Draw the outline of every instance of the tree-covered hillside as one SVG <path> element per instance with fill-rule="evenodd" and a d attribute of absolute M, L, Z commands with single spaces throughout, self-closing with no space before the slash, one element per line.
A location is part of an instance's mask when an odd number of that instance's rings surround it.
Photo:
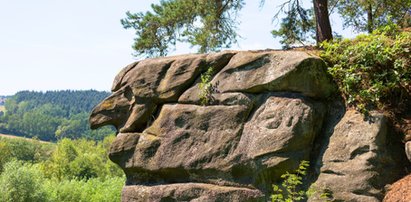
<path fill-rule="evenodd" d="M 54 141 L 65 137 L 75 139 L 82 137 L 89 139 L 100 140 L 110 134 L 114 133 L 113 128 L 104 128 L 99 130 L 91 131 L 88 124 L 88 116 L 93 107 L 110 94 L 107 92 L 101 92 L 93 90 L 81 91 L 66 90 L 64 91 L 53 91 L 41 92 L 25 91 L 19 92 L 5 100 L 5 110 L 4 114 L 0 114 L 0 132 L 9 133 L 16 135 L 30 137 L 36 137 L 42 140 L 49 140 Z"/>

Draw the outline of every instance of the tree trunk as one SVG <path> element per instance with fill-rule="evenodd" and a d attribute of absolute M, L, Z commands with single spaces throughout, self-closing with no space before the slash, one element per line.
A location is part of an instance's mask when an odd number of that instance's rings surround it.
<path fill-rule="evenodd" d="M 220 23 L 222 18 L 223 8 L 224 10 L 223 5 L 223 0 L 216 0 L 214 1 L 215 5 L 214 4 L 215 8 L 215 12 L 214 15 L 215 15 L 214 28 L 215 30 L 213 31 L 219 32 L 220 30 L 220 25 L 221 25 Z"/>
<path fill-rule="evenodd" d="M 332 40 L 332 32 L 330 23 L 328 9 L 328 5 L 327 7 L 328 0 L 313 0 L 316 20 L 316 35 L 317 45 L 322 42 L 326 40 Z"/>
<path fill-rule="evenodd" d="M 367 13 L 367 28 L 369 33 L 372 33 L 373 29 L 374 25 L 373 27 L 373 18 L 372 7 L 371 3 L 368 4 Z"/>

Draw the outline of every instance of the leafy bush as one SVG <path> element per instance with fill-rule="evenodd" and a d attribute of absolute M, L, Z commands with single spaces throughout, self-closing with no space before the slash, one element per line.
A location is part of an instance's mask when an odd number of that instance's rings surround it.
<path fill-rule="evenodd" d="M 18 160 L 33 163 L 37 163 L 49 158 L 51 153 L 54 148 L 53 144 L 42 143 L 36 140 L 28 140 L 20 138 L 4 138 L 0 137 L 0 172 L 2 169 L 4 164 L 12 160 Z"/>
<path fill-rule="evenodd" d="M 61 180 L 66 179 L 80 179 L 101 178 L 117 176 L 123 176 L 122 170 L 108 159 L 108 150 L 110 143 L 114 140 L 114 136 L 110 136 L 105 138 L 103 142 L 96 142 L 84 139 L 76 140 L 64 139 L 58 142 L 56 148 L 53 152 L 50 159 L 42 163 L 42 169 L 47 177 L 52 178 L 56 178 Z"/>
<path fill-rule="evenodd" d="M 115 136 L 108 136 L 103 141 L 97 142 L 83 139 L 79 140 L 75 140 L 63 139 L 56 144 L 49 144 L 26 140 L 19 138 L 14 139 L 0 138 L 0 166 L 4 164 L 4 169 L 0 173 L 0 202 L 30 202 L 43 201 L 41 202 L 80 201 L 94 202 L 101 201 L 120 201 L 121 191 L 125 181 L 124 175 L 121 169 L 116 165 L 108 160 L 108 149 Z"/>
<path fill-rule="evenodd" d="M 37 167 L 30 164 L 26 164 L 20 161 L 13 160 L 5 164 L 4 169 L 0 176 L 0 201 L 9 202 L 40 202 L 47 201 L 46 192 L 42 185 L 44 178 L 42 174 Z"/>
<path fill-rule="evenodd" d="M 79 180 L 75 179 L 67 180 L 48 179 L 43 175 L 37 165 L 34 165 L 20 161 L 10 161 L 5 166 L 4 172 L 0 176 L 0 201 L 5 202 L 70 202 L 74 201 L 101 202 L 106 202 L 120 201 L 121 195 L 121 190 L 125 181 L 124 177 L 93 178 L 88 180 Z"/>
<path fill-rule="evenodd" d="M 328 64 L 330 72 L 339 86 L 339 87 L 349 106 L 353 106 L 365 113 L 370 109 L 385 109 L 391 107 L 405 111 L 406 102 L 406 96 L 410 94 L 411 70 L 411 57 L 410 53 L 411 43 L 411 33 L 406 31 L 402 31 L 394 24 L 390 24 L 375 31 L 369 35 L 360 35 L 352 40 L 338 40 L 330 42 L 325 42 L 321 45 L 324 50 L 320 55 Z"/>
<path fill-rule="evenodd" d="M 122 177 L 113 177 L 104 179 L 102 178 L 94 178 L 87 180 L 64 180 L 60 181 L 54 180 L 47 180 L 44 185 L 47 192 L 49 201 L 58 202 L 86 201 L 89 202 L 109 202 L 120 201 L 121 197 L 121 190 L 124 185 L 125 179 Z"/>

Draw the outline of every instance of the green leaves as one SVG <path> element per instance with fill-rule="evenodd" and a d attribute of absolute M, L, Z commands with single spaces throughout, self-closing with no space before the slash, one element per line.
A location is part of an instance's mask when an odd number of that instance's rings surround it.
<path fill-rule="evenodd" d="M 122 171 L 107 158 L 107 151 L 109 146 L 109 142 L 113 141 L 113 138 L 109 137 L 105 141 L 101 142 L 88 141 L 83 139 L 79 140 L 74 140 L 64 139 L 58 142 L 56 149 L 53 152 L 50 159 L 42 163 L 42 169 L 47 177 L 61 179 L 82 179 L 86 180 L 91 178 L 113 176 L 122 176 Z"/>
<path fill-rule="evenodd" d="M 335 5 L 338 9 L 338 13 L 343 17 L 344 21 L 344 27 L 348 27 L 350 26 L 359 31 L 367 31 L 370 33 L 375 29 L 379 27 L 383 27 L 393 22 L 400 25 L 405 27 L 410 25 L 409 17 L 406 17 L 408 12 L 411 5 L 411 0 L 392 0 L 388 1 L 384 0 L 369 0 L 365 1 L 337 1 Z"/>
<path fill-rule="evenodd" d="M 4 171 L 0 176 L 0 201 L 9 202 L 41 202 L 46 201 L 46 191 L 42 185 L 42 181 L 43 177 L 41 173 L 36 166 L 13 160 L 4 165 Z"/>
<path fill-rule="evenodd" d="M 379 28 L 369 35 L 360 35 L 352 40 L 339 40 L 331 42 L 324 42 L 322 45 L 324 51 L 321 52 L 321 57 L 325 60 L 329 67 L 328 71 L 333 76 L 339 87 L 349 106 L 355 107 L 366 114 L 370 109 L 384 109 L 388 107 L 396 107 L 404 105 L 406 100 L 399 98 L 403 95 L 407 94 L 407 90 L 411 79 L 411 57 L 409 49 L 411 46 L 411 32 L 401 32 L 396 24 L 389 23 L 389 25 Z"/>
<path fill-rule="evenodd" d="M 175 46 L 177 42 L 187 42 L 194 46 L 198 46 L 201 53 L 220 50 L 222 48 L 230 47 L 231 44 L 236 43 L 237 39 L 236 27 L 237 23 L 235 20 L 237 13 L 243 6 L 243 0 L 215 0 L 211 1 L 205 0 L 194 1 L 190 0 L 170 0 L 166 1 L 160 1 L 160 5 L 152 4 L 152 11 L 136 13 L 126 12 L 127 18 L 120 20 L 125 29 L 136 29 L 136 37 L 132 48 L 136 51 L 135 55 L 151 57 L 164 56 Z"/>
<path fill-rule="evenodd" d="M 125 179 L 122 170 L 108 159 L 108 150 L 110 143 L 114 140 L 114 136 L 110 136 L 99 142 L 83 140 L 75 140 L 63 139 L 57 145 L 53 144 L 45 143 L 17 138 L 11 139 L 0 138 L 0 166 L 5 168 L 0 170 L 0 201 L 11 202 L 34 202 L 38 201 L 45 202 L 58 202 L 85 201 L 96 202 L 105 201 L 109 202 L 116 201 L 120 201 L 121 190 L 124 184 Z"/>
<path fill-rule="evenodd" d="M 307 192 L 303 190 L 299 189 L 299 185 L 302 185 L 303 176 L 307 175 L 306 171 L 309 166 L 309 162 L 307 161 L 301 161 L 300 165 L 299 166 L 295 171 L 296 172 L 292 173 L 287 172 L 280 177 L 284 180 L 283 181 L 280 187 L 276 185 L 273 185 L 273 189 L 274 193 L 271 197 L 272 198 L 272 202 L 287 202 L 300 201 L 306 199 L 307 199 L 307 195 L 308 191 Z"/>
<path fill-rule="evenodd" d="M 107 202 L 120 201 L 121 195 L 121 190 L 124 184 L 124 177 L 94 178 L 88 180 L 68 179 L 64 179 L 60 181 L 52 178 L 46 178 L 37 166 L 19 161 L 10 161 L 5 166 L 5 170 L 0 175 L 0 201 L 5 202 L 66 202 L 79 201 L 102 202 Z"/>
<path fill-rule="evenodd" d="M 284 49 L 290 48 L 292 46 L 309 44 L 314 42 L 315 32 L 315 18 L 313 9 L 307 9 L 303 8 L 299 0 L 287 1 L 289 2 L 284 3 L 280 9 L 274 17 L 274 19 L 278 18 L 279 14 L 283 12 L 286 16 L 282 20 L 280 24 L 280 28 L 271 32 L 274 37 L 279 37 L 281 38 L 280 42 L 283 46 Z M 286 4 L 288 4 L 288 10 L 285 11 L 284 6 L 285 8 Z"/>
<path fill-rule="evenodd" d="M 201 105 L 209 105 L 213 98 L 212 95 L 214 88 L 211 83 L 212 76 L 214 72 L 214 69 L 211 67 L 209 67 L 206 72 L 202 74 L 200 78 L 201 80 L 201 82 L 199 84 L 199 91 L 200 89 L 199 96 Z"/>

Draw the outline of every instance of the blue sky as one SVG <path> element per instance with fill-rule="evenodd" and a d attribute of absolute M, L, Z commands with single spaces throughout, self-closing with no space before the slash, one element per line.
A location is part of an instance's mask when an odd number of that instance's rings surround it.
<path fill-rule="evenodd" d="M 159 2 L 152 0 L 39 0 L 35 1 L 27 0 L 0 0 L 0 95 L 10 95 L 22 90 L 34 90 L 39 91 L 73 89 L 95 89 L 108 91 L 115 76 L 123 67 L 137 59 L 132 56 L 131 46 L 134 36 L 133 30 L 124 30 L 120 23 L 120 19 L 125 17 L 125 12 L 129 10 L 133 12 L 150 10 L 150 4 Z M 259 8 L 259 0 L 247 0 L 246 5 L 240 13 L 239 19 L 241 23 L 239 27 L 239 34 L 243 37 L 230 49 L 239 49 L 246 50 L 250 49 L 281 48 L 278 40 L 271 37 L 270 31 L 277 25 L 272 23 L 272 17 L 277 7 L 283 1 L 273 0 L 267 0 L 264 8 Z M 342 31 L 339 18 L 333 18 L 333 26 L 336 31 L 346 36 L 353 36 L 350 30 Z M 187 45 L 180 44 L 172 54 L 178 54 L 196 52 Z"/>

